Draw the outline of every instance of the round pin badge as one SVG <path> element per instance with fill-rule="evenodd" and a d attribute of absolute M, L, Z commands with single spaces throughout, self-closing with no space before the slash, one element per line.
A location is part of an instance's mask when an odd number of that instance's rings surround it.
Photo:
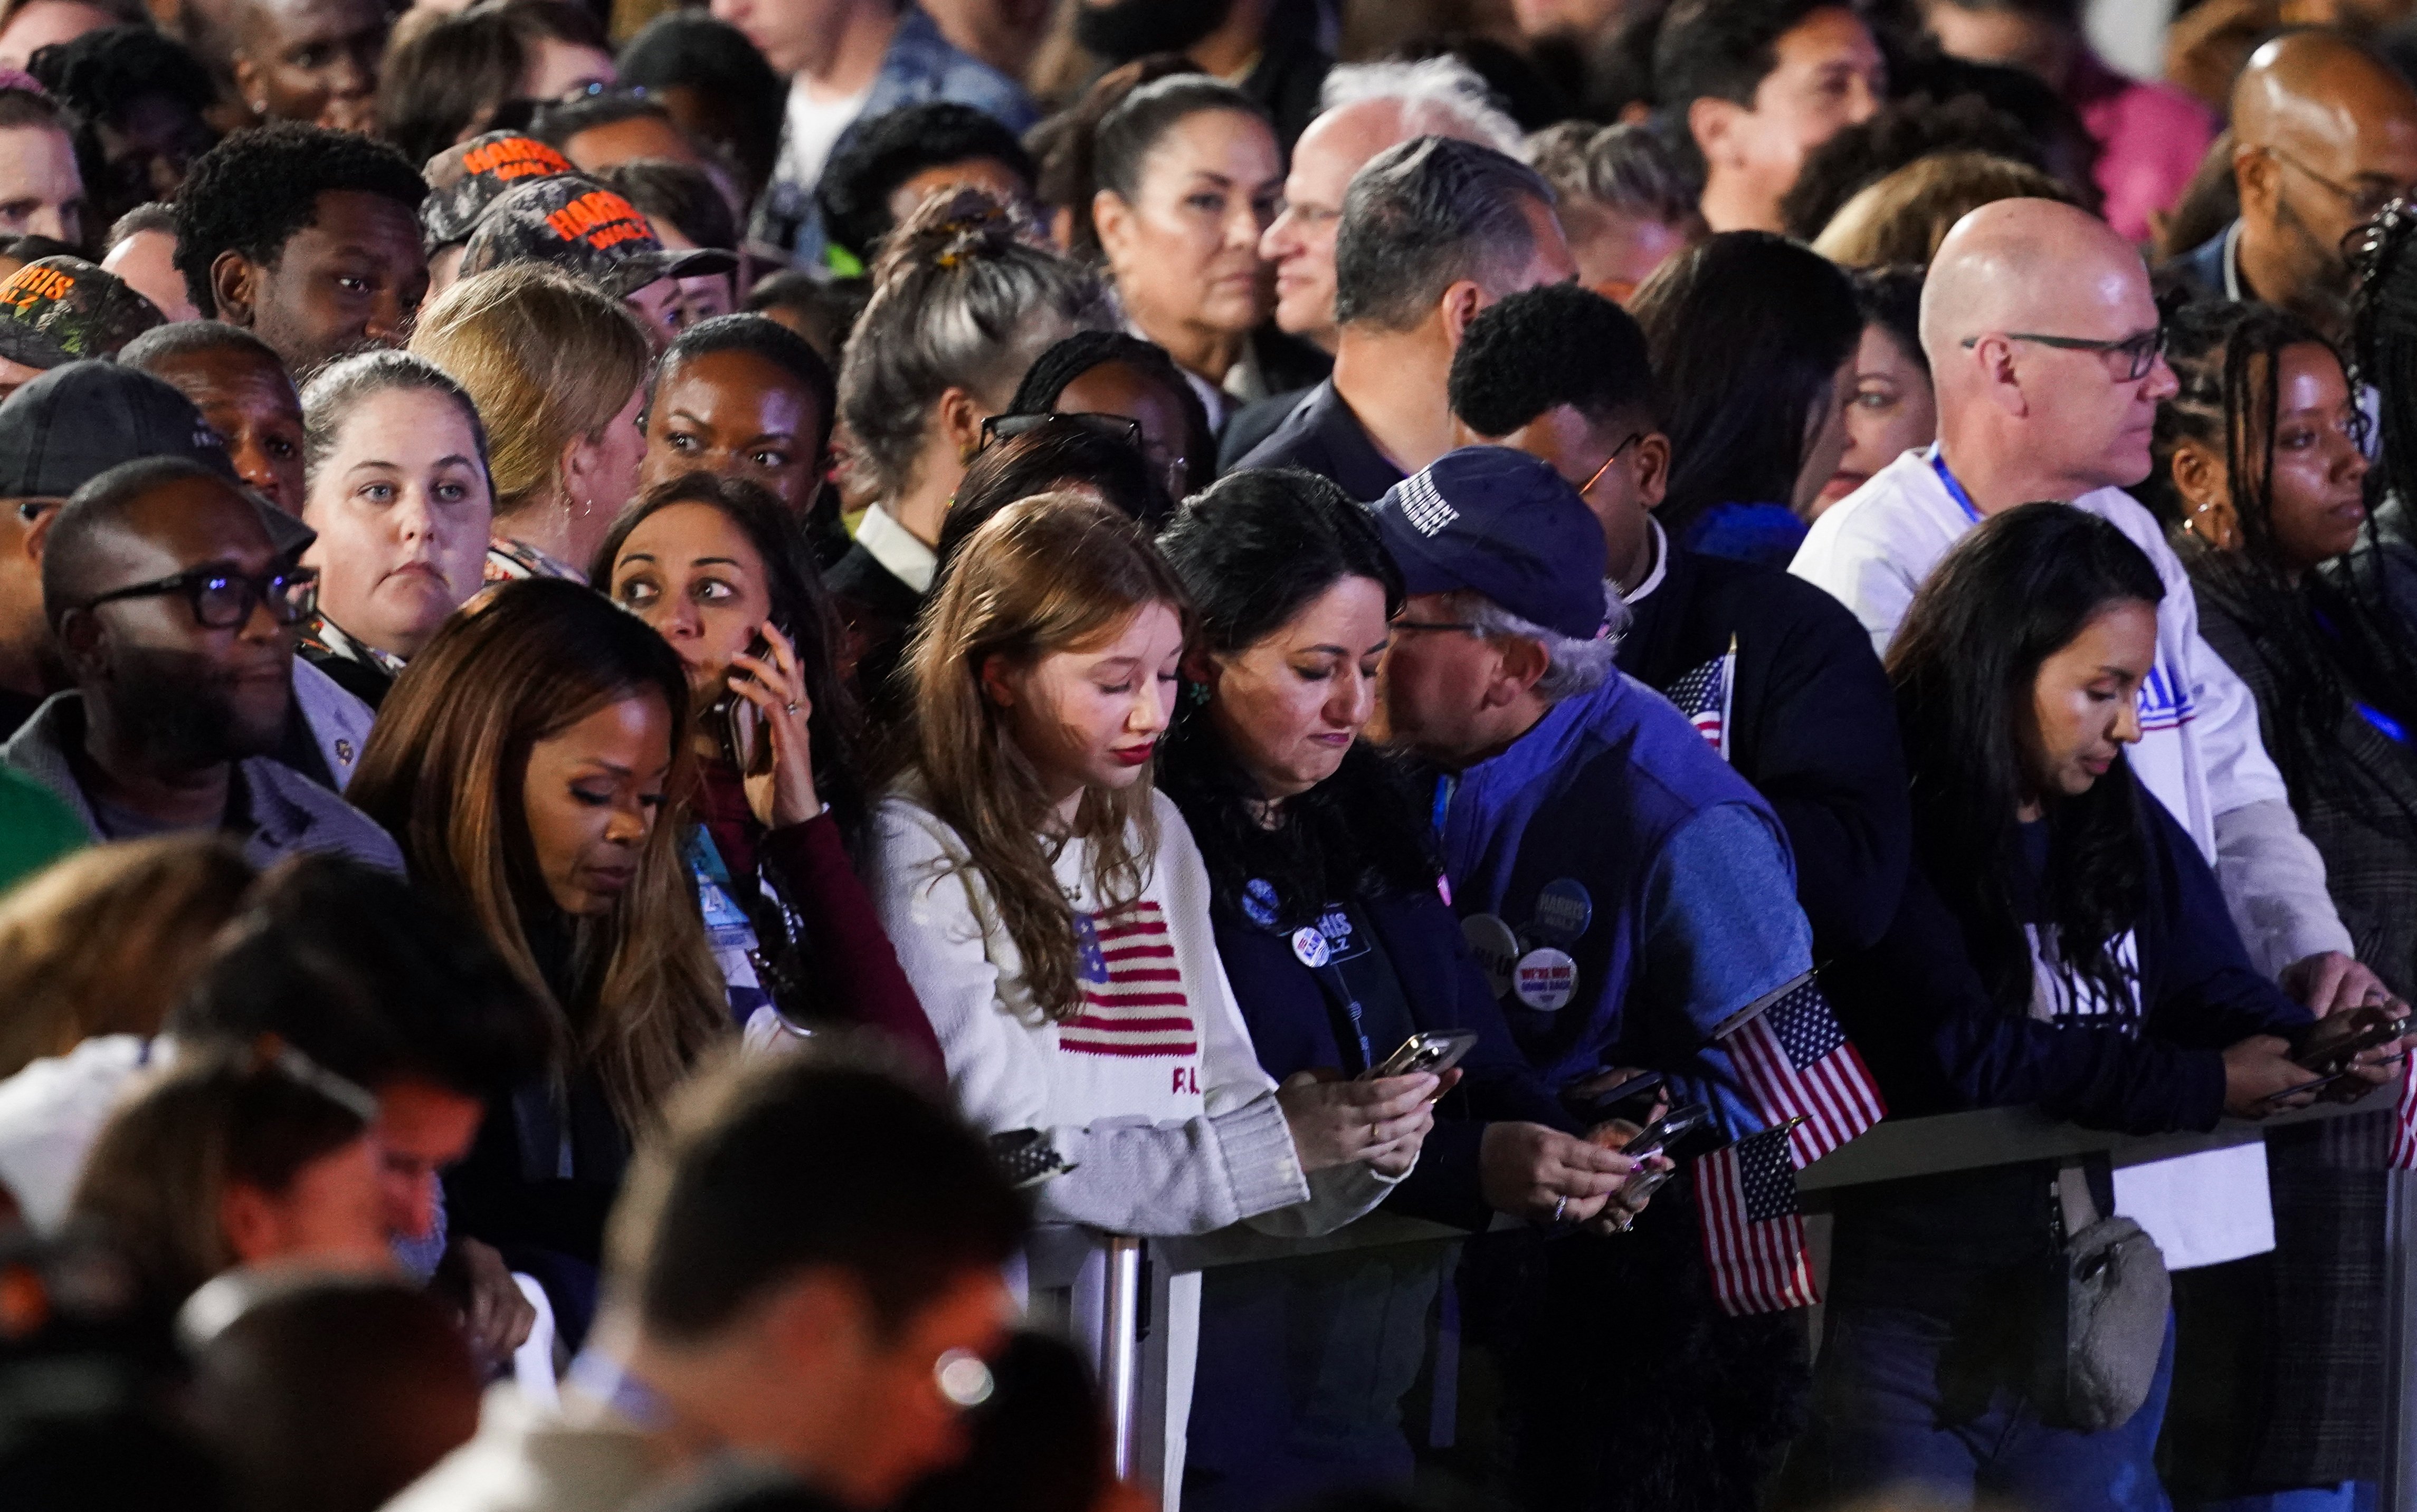
<path fill-rule="evenodd" d="M 1493 991 L 1497 997 L 1511 989 L 1514 965 L 1520 956 L 1520 945 L 1514 931 L 1499 917 L 1487 914 L 1471 915 L 1461 922 L 1464 938 L 1486 975 Z"/>
<path fill-rule="evenodd" d="M 1315 970 L 1324 967 L 1330 959 L 1330 949 L 1325 935 L 1315 927 L 1305 927 L 1295 931 L 1291 938 L 1293 953 L 1303 965 Z"/>
<path fill-rule="evenodd" d="M 1573 958 L 1558 948 L 1544 947 L 1530 951 L 1518 959 L 1513 969 L 1513 990 L 1522 1005 L 1541 1012 L 1555 1012 L 1566 1005 L 1576 993 L 1577 973 Z"/>
<path fill-rule="evenodd" d="M 1591 922 L 1591 897 L 1583 884 L 1566 877 L 1549 882 L 1537 898 L 1531 932 L 1543 938 L 1565 944 L 1573 943 L 1585 934 Z"/>
<path fill-rule="evenodd" d="M 1247 919 L 1260 929 L 1274 929 L 1278 916 L 1279 898 L 1271 884 L 1265 879 L 1252 878 L 1244 884 L 1239 905 Z"/>

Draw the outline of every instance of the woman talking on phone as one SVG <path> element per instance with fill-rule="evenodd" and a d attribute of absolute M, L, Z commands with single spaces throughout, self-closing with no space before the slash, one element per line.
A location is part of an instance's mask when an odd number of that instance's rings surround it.
<path fill-rule="evenodd" d="M 1441 1081 L 1431 1074 L 1282 1088 L 1261 1069 L 1215 951 L 1207 872 L 1181 817 L 1149 779 L 1156 745 L 1167 723 L 1183 637 L 1182 592 L 1134 521 L 1087 497 L 1051 493 L 1008 505 L 965 544 L 921 619 L 904 668 L 913 690 L 910 761 L 875 809 L 876 900 L 944 1050 L 953 1093 L 965 1117 L 986 1132 L 1038 1129 L 1071 1169 L 1036 1189 L 1038 1217 L 1132 1235 L 1193 1235 L 1245 1220 L 1280 1232 L 1327 1232 L 1370 1210 L 1415 1164 Z"/>
<path fill-rule="evenodd" d="M 1966 537 L 1918 594 L 1888 658 L 1912 783 L 1916 872 L 1891 933 L 1873 948 L 1823 973 L 1895 1116 L 2027 1103 L 2080 1125 L 2138 1133 L 2211 1129 L 2223 1115 L 2252 1119 L 2312 1100 L 2325 1066 L 2348 1063 L 2323 1096 L 2360 1096 L 2392 1075 L 2389 1043 L 2351 1052 L 2352 1034 L 2378 1026 L 2375 1008 L 2335 1014 L 2320 1028 L 2249 961 L 2208 866 L 2187 834 L 2130 773 L 2123 748 L 2141 738 L 2137 695 L 2156 658 L 2156 608 L 2166 589 L 2148 557 L 2112 524 L 2060 504 L 2029 504 L 1995 516 Z M 1954 1500 L 2000 1495 L 2043 1512 L 2166 1507 L 2152 1459 L 2173 1368 L 2164 1262 L 2148 1238 L 2096 1227 L 2106 1215 L 2160 1213 L 2161 1168 L 2030 1162 L 1852 1187 L 1840 1194 L 1809 1460 L 1832 1496 L 1919 1483 Z"/>
<path fill-rule="evenodd" d="M 1443 898 L 1426 814 L 1390 759 L 1358 738 L 1373 711 L 1376 673 L 1405 590 L 1366 509 L 1323 476 L 1260 469 L 1233 474 L 1185 506 L 1160 543 L 1193 606 L 1194 624 L 1182 672 L 1187 699 L 1167 737 L 1162 777 L 1202 851 L 1217 942 L 1262 1066 L 1274 1077 L 1367 1074 L 1415 1036 L 1467 1046 L 1418 1167 L 1385 1202 L 1388 1209 L 1482 1232 L 1497 1212 L 1543 1223 L 1621 1225 L 1632 1214 L 1618 1202 L 1631 1159 L 1588 1139 L 1514 1047 L 1494 994 Z M 1202 1342 L 1187 1456 L 1185 1505 L 1208 1509 L 1282 1504 L 1336 1484 L 1407 1483 L 1412 1463 L 1400 1409 L 1426 1353 L 1428 1311 L 1460 1249 L 1454 1244 L 1217 1270 L 1204 1279 Z"/>
<path fill-rule="evenodd" d="M 940 1051 L 851 863 L 863 839 L 866 811 L 858 761 L 858 716 L 833 662 L 838 625 L 796 516 L 761 487 L 695 471 L 653 487 L 616 520 L 592 564 L 590 581 L 605 587 L 614 602 L 651 625 L 679 656 L 692 693 L 691 742 L 699 773 L 691 806 L 699 824 L 685 847 L 737 1021 L 752 1043 L 818 1019 L 877 1024 L 937 1071 Z"/>

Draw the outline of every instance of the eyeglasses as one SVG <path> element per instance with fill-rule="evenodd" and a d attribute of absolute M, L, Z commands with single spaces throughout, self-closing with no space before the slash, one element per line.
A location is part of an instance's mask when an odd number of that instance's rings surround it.
<path fill-rule="evenodd" d="M 2408 192 L 2408 187 L 2382 183 L 2369 183 L 2363 186 L 2345 185 L 2321 174 L 2279 148 L 2268 146 L 2261 150 L 2341 198 L 2358 219 L 2363 221 L 2372 219 L 2394 200 Z"/>
<path fill-rule="evenodd" d="M 1598 468 L 1577 491 L 1581 497 L 1586 496 L 1606 473 L 1628 446 L 1643 439 L 1643 434 L 1634 432 L 1617 446 Z"/>
<path fill-rule="evenodd" d="M 1041 412 L 991 416 L 983 422 L 980 449 L 1059 423 L 1085 430 L 1139 451 L 1155 472 L 1170 498 L 1180 500 L 1188 491 L 1188 457 L 1150 445 L 1139 422 L 1128 416 L 1094 412 Z"/>
<path fill-rule="evenodd" d="M 1473 622 L 1431 622 L 1396 619 L 1390 622 L 1389 628 L 1394 631 L 1464 632 L 1473 634 L 1483 634 L 1482 627 Z"/>
<path fill-rule="evenodd" d="M 2108 371 L 2116 382 L 2130 382 L 2145 377 L 2153 368 L 2162 352 L 2166 335 L 2162 325 L 2123 339 L 2111 340 L 2014 332 L 2001 333 L 2004 340 L 2030 342 L 2060 350 L 2085 351 L 2121 359 L 2121 364 L 2108 364 Z M 1974 348 L 1983 337 L 1966 337 L 1960 344 L 1967 349 Z"/>
<path fill-rule="evenodd" d="M 980 449 L 986 449 L 996 442 L 1006 442 L 1058 423 L 1088 431 L 1141 450 L 1142 433 L 1140 422 L 1130 417 L 1087 412 L 1043 412 L 1032 414 L 996 415 L 983 420 Z"/>
<path fill-rule="evenodd" d="M 234 629 L 247 622 L 254 606 L 265 603 L 275 621 L 287 626 L 307 621 L 316 611 L 319 576 L 316 567 L 287 567 L 261 577 L 252 577 L 212 565 L 165 578 L 107 592 L 84 601 L 81 607 L 90 609 L 108 602 L 144 597 L 184 595 L 198 624 L 206 628 Z"/>

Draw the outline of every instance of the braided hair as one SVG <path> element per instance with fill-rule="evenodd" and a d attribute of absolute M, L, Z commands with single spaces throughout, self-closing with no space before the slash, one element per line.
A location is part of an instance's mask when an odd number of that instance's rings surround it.
<path fill-rule="evenodd" d="M 1047 349 L 1033 362 L 1011 401 L 1006 414 L 1038 414 L 1052 411 L 1063 390 L 1085 372 L 1112 364 L 1123 365 L 1161 386 L 1173 397 L 1184 416 L 1188 492 L 1204 486 L 1217 448 L 1205 406 L 1168 352 L 1154 342 L 1117 330 L 1085 330 L 1074 333 Z"/>
<path fill-rule="evenodd" d="M 2379 612 L 2355 577 L 2310 573 L 2295 583 L 2286 567 L 2273 524 L 2273 479 L 2283 352 L 2312 344 L 2340 359 L 2339 351 L 2303 317 L 2258 303 L 2219 303 L 2188 306 L 2168 319 L 2166 357 L 2179 382 L 2178 393 L 2160 405 L 2152 444 L 2153 467 L 2138 494 L 2167 527 L 2199 593 L 2248 628 L 2276 668 L 2278 706 L 2265 722 L 2269 748 L 2298 807 L 2318 796 L 2367 818 L 2389 784 L 2357 782 L 2343 769 L 2344 748 L 2336 734 L 2355 695 L 2387 706 L 2408 703 L 2417 662 L 2389 612 Z M 2171 473 L 2175 453 L 2188 441 L 2222 454 L 2228 497 L 2242 539 L 2239 550 L 2224 551 L 2181 528 L 2186 507 Z"/>

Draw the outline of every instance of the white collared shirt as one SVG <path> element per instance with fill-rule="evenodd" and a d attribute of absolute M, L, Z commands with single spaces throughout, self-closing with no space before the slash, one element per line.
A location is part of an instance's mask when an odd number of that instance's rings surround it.
<path fill-rule="evenodd" d="M 920 594 L 928 593 L 937 566 L 936 552 L 896 521 L 879 503 L 866 510 L 859 524 L 855 538 L 886 570 Z"/>

